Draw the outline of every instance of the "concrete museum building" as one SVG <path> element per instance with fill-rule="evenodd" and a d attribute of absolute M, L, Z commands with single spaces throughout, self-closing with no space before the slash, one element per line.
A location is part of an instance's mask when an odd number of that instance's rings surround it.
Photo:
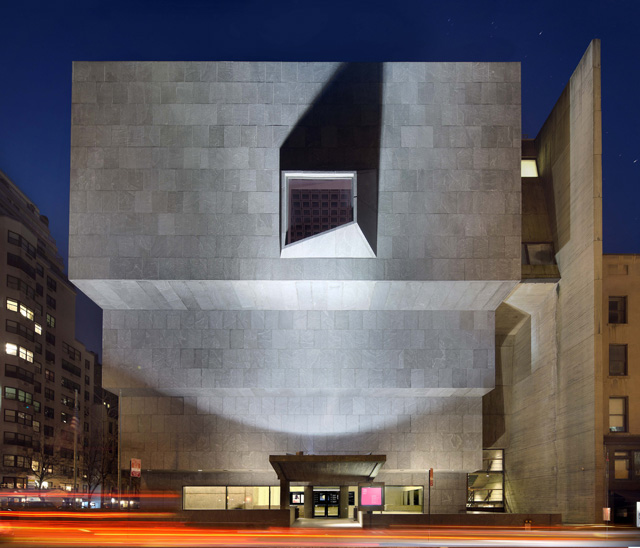
<path fill-rule="evenodd" d="M 170 489 L 181 493 L 184 508 L 274 508 L 300 504 L 306 516 L 345 515 L 358 503 L 354 487 L 364 481 L 385 482 L 387 510 L 426 512 L 426 473 L 436 470 L 429 503 L 433 513 L 457 513 L 492 501 L 510 512 L 554 512 L 573 522 L 599 519 L 603 502 L 602 417 L 596 408 L 595 361 L 601 353 L 597 324 L 601 303 L 600 45 L 592 42 L 537 139 L 523 143 L 521 135 L 520 63 L 76 62 L 73 68 L 70 245 L 70 279 L 104 309 L 104 385 L 122 396 L 122 468 L 134 457 L 142 460 L 142 486 L 154 490 Z M 486 486 L 472 473 L 488 467 L 501 478 L 500 486 Z M 523 155 L 537 167 L 537 177 L 521 177 Z"/>

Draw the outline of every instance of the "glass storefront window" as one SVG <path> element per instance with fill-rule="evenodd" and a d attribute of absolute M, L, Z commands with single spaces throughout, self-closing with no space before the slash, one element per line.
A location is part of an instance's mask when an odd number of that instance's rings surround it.
<path fill-rule="evenodd" d="M 226 509 L 226 488 L 223 486 L 185 486 L 183 489 L 183 506 L 185 510 L 214 510 Z"/>
<path fill-rule="evenodd" d="M 424 488 L 421 486 L 385 486 L 385 512 L 411 512 L 422 513 L 424 501 Z"/>
<path fill-rule="evenodd" d="M 225 510 L 248 509 L 280 509 L 280 486 L 183 486 L 183 509 L 188 510 Z"/>

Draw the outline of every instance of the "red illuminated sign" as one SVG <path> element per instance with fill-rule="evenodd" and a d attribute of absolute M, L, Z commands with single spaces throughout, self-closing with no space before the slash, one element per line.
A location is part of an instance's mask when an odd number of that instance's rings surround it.
<path fill-rule="evenodd" d="M 132 458 L 130 464 L 131 473 L 131 477 L 141 477 L 141 459 Z"/>

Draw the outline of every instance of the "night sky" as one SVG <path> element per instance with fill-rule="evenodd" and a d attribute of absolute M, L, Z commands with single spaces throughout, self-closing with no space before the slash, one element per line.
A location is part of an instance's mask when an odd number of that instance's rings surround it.
<path fill-rule="evenodd" d="M 602 42 L 603 207 L 604 253 L 640 253 L 639 198 L 640 151 L 638 134 L 640 130 L 640 0 L 473 1 L 335 0 L 312 1 L 174 0 L 49 1 L 0 0 L 0 167 L 49 218 L 51 230 L 66 264 L 68 243 L 71 81 L 72 61 L 159 60 L 207 61 L 226 60 L 336 61 L 518 61 L 522 63 L 522 134 L 535 137 L 593 37 Z M 78 338 L 92 349 L 100 349 L 100 309 L 82 303 Z"/>

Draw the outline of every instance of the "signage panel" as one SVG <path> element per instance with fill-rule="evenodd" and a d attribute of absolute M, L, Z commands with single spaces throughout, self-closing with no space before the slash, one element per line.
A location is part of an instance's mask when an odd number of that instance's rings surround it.
<path fill-rule="evenodd" d="M 359 500 L 358 509 L 364 511 L 380 511 L 384 510 L 384 495 L 385 483 L 364 483 L 359 485 Z"/>
<path fill-rule="evenodd" d="M 131 477 L 141 477 L 141 459 L 132 458 L 130 462 Z"/>

